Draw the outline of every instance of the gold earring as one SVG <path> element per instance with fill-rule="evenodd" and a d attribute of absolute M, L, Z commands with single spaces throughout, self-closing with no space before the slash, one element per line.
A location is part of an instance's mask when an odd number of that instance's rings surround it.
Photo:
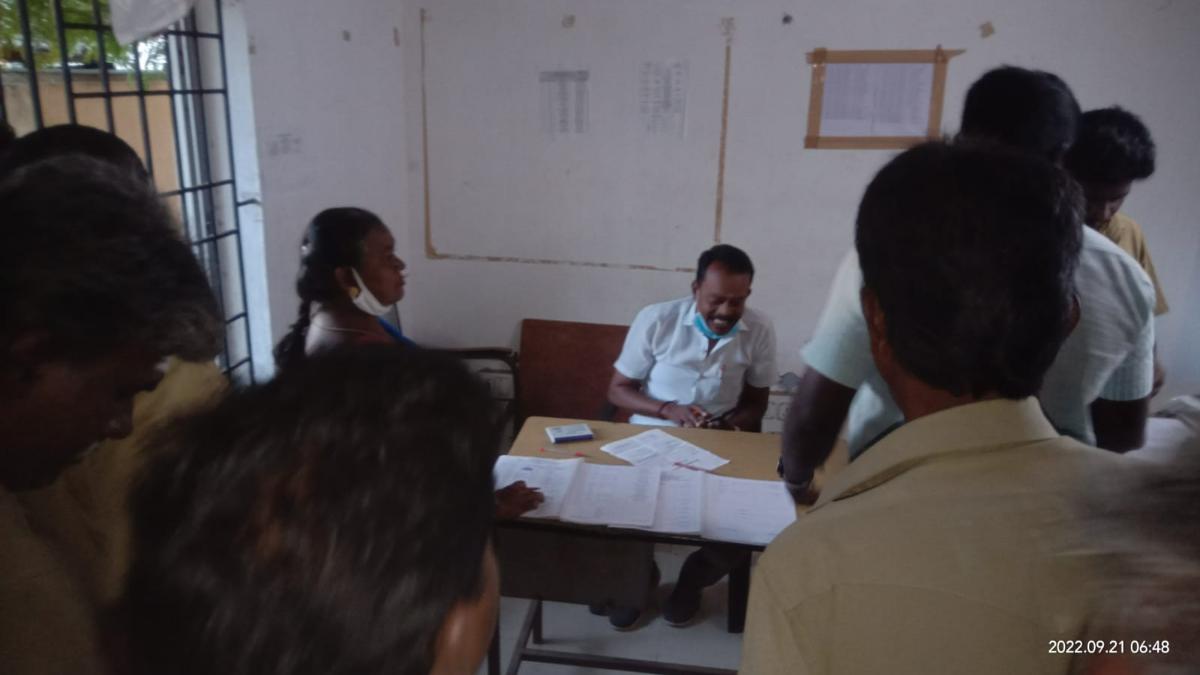
<path fill-rule="evenodd" d="M 357 287 L 350 287 L 348 291 L 349 295 L 350 295 L 351 299 L 356 299 L 360 293 L 360 289 Z"/>

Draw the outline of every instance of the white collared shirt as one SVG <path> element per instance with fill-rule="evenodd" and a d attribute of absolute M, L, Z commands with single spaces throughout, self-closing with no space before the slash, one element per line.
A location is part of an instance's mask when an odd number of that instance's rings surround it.
<path fill-rule="evenodd" d="M 1074 280 L 1081 310 L 1080 322 L 1064 343 L 1045 377 L 1039 397 L 1049 418 L 1061 432 L 1088 444 L 1096 443 L 1088 406 L 1098 398 L 1117 401 L 1141 399 L 1149 395 L 1152 386 L 1154 334 L 1153 311 L 1155 304 L 1154 286 L 1136 261 L 1100 233 L 1083 226 L 1083 244 Z M 841 262 L 824 309 L 810 342 L 801 351 L 806 363 L 829 379 L 858 390 L 849 412 L 849 446 L 852 459 L 875 438 L 904 419 L 874 365 L 860 302 L 862 276 L 856 252 L 852 251 Z"/>
<path fill-rule="evenodd" d="M 722 337 L 709 352 L 708 340 L 693 323 L 696 312 L 694 300 L 689 297 L 647 306 L 639 312 L 627 334 L 623 348 L 614 368 L 626 377 L 643 382 L 643 392 L 653 399 L 700 406 L 712 415 L 720 415 L 735 407 L 744 385 L 761 388 L 771 386 L 777 379 L 775 335 L 773 325 L 765 315 L 751 308 L 746 308 L 734 336 Z M 671 421 L 634 414 L 629 421 L 636 424 L 671 425 Z"/>

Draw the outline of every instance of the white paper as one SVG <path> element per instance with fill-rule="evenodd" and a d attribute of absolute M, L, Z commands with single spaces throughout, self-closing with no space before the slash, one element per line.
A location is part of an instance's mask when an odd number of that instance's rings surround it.
<path fill-rule="evenodd" d="M 638 467 L 585 464 L 580 467 L 563 506 L 560 519 L 572 522 L 618 526 L 650 527 L 654 522 L 662 471 L 656 467 Z"/>
<path fill-rule="evenodd" d="M 671 469 L 678 465 L 682 465 L 710 471 L 727 464 L 728 460 L 700 447 L 678 438 L 658 429 L 653 429 L 634 436 L 604 445 L 601 450 L 637 466 L 655 466 L 665 469 Z"/>
<path fill-rule="evenodd" d="M 765 545 L 796 519 L 795 506 L 783 482 L 742 479 L 705 474 L 704 491 L 704 511 L 702 533 L 704 538 L 719 541 Z"/>
<path fill-rule="evenodd" d="M 928 131 L 934 68 L 933 63 L 855 63 L 851 64 L 831 63 L 826 65 L 819 134 L 823 136 L 926 136 Z"/>
<path fill-rule="evenodd" d="M 686 114 L 688 63 L 684 60 L 664 62 L 647 61 L 642 63 L 639 71 L 638 88 L 638 103 L 643 130 L 648 134 L 672 136 L 683 139 L 686 129 Z"/>
<path fill-rule="evenodd" d="M 700 534 L 702 530 L 704 493 L 704 479 L 707 473 L 688 469 L 677 468 L 674 470 L 662 471 L 659 488 L 658 501 L 653 525 L 646 529 L 651 531 L 678 534 Z"/>
<path fill-rule="evenodd" d="M 559 518 L 562 511 L 564 502 L 583 460 L 578 458 L 557 460 L 503 455 L 498 458 L 494 468 L 495 486 L 502 488 L 518 481 L 524 481 L 528 487 L 540 489 L 544 497 L 544 502 L 535 510 L 526 513 L 521 517 L 544 518 Z"/>
<path fill-rule="evenodd" d="M 1151 417 L 1147 419 L 1145 434 L 1145 442 L 1141 448 L 1127 453 L 1127 456 L 1163 464 L 1171 464 L 1187 456 L 1194 456 L 1200 452 L 1200 432 L 1190 427 L 1185 420 L 1173 418 Z"/>
<path fill-rule="evenodd" d="M 588 88 L 589 70 L 556 70 L 554 71 L 542 71 L 539 76 L 543 132 L 552 137 L 586 133 L 589 125 Z"/>
<path fill-rule="evenodd" d="M 159 33 L 186 16 L 194 4 L 196 0 L 110 0 L 109 4 L 114 35 L 120 44 L 127 45 Z"/>

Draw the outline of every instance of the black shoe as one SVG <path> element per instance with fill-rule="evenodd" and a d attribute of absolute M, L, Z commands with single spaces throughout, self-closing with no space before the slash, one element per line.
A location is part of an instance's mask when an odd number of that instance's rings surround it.
<path fill-rule="evenodd" d="M 619 607 L 607 606 L 605 612 L 609 618 L 610 626 L 619 631 L 626 631 L 634 629 L 637 625 L 643 613 L 642 608 L 632 607 Z M 654 592 L 661 580 L 661 572 L 656 562 L 652 562 L 650 583 L 651 601 Z M 589 605 L 589 611 L 593 606 Z"/>
<path fill-rule="evenodd" d="M 612 627 L 619 631 L 628 631 L 634 629 L 642 615 L 642 609 L 634 607 L 613 607 L 608 614 L 609 622 Z"/>
<path fill-rule="evenodd" d="M 608 616 L 612 608 L 611 604 L 607 602 L 600 603 L 588 603 L 588 609 L 591 614 L 599 616 Z"/>
<path fill-rule="evenodd" d="M 662 614 L 665 621 L 673 627 L 685 627 L 694 622 L 698 615 L 701 605 L 702 589 L 682 586 L 678 583 L 662 607 Z"/>

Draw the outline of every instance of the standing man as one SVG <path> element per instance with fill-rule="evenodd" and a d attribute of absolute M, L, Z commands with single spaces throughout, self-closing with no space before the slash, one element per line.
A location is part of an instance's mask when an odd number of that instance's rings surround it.
<path fill-rule="evenodd" d="M 905 152 L 882 169 L 865 192 L 857 217 L 856 244 L 862 272 L 861 302 L 873 362 L 907 422 L 833 477 L 815 506 L 772 541 L 754 571 L 741 670 L 746 675 L 838 675 L 955 673 L 1059 675 L 1069 672 L 1071 654 L 1055 653 L 1054 642 L 1082 636 L 1093 569 L 1085 555 L 1062 555 L 1064 543 L 1078 524 L 1071 512 L 1086 487 L 1095 479 L 1114 480 L 1134 462 L 1059 435 L 1034 395 L 1079 316 L 1073 272 L 1079 260 L 1083 231 L 1079 218 L 1079 189 L 1065 173 L 1039 157 L 931 142 Z"/>
<path fill-rule="evenodd" d="M 610 383 L 608 397 L 612 404 L 632 411 L 631 423 L 640 424 L 760 431 L 771 385 L 776 381 L 775 336 L 773 325 L 765 315 L 746 306 L 755 270 L 745 251 L 720 243 L 700 255 L 691 296 L 648 306 L 640 311 L 629 330 Z M 712 545 L 699 549 L 686 560 L 677 583 L 662 612 L 671 625 L 682 626 L 692 623 L 700 607 L 702 589 L 718 581 L 746 557 L 738 550 Z M 632 627 L 640 614 L 640 608 L 617 608 L 609 612 L 610 623 L 619 629 Z"/>
<path fill-rule="evenodd" d="M 138 393 L 155 389 L 163 375 L 158 365 L 168 354 L 199 362 L 214 358 L 222 329 L 216 301 L 189 246 L 178 237 L 172 218 L 149 184 L 116 166 L 81 155 L 63 155 L 26 166 L 0 178 L 0 316 L 0 470 L 0 658 L 0 672 L 13 675 L 56 673 L 103 673 L 102 644 L 94 620 L 97 609 L 59 555 L 31 525 L 18 497 L 27 491 L 49 485 L 96 441 L 126 437 L 133 428 L 133 399 Z"/>
<path fill-rule="evenodd" d="M 1075 273 L 1076 296 L 1081 307 L 1081 319 L 1046 375 L 1039 397 L 1051 422 L 1063 433 L 1091 445 L 1121 453 L 1142 446 L 1153 377 L 1154 289 L 1143 269 L 1113 243 L 1090 228 L 1082 228 L 1083 249 Z M 852 250 L 840 265 L 812 340 L 802 351 L 808 365 L 791 404 L 785 425 L 781 469 L 794 497 L 808 504 L 816 497 L 810 488 L 813 472 L 827 460 L 844 421 L 849 417 L 849 447 L 851 461 L 906 420 L 871 359 L 866 324 L 858 298 L 863 281 L 857 256 Z M 971 145 L 997 146 L 1029 154 L 1060 164 L 1075 138 L 1080 108 L 1064 81 L 1049 73 L 1006 66 L 987 72 L 968 90 L 958 142 Z"/>
<path fill-rule="evenodd" d="M 1140 225 L 1120 210 L 1135 181 L 1141 181 L 1151 176 L 1155 171 L 1156 146 L 1147 127 L 1137 116 L 1119 107 L 1092 110 L 1081 114 L 1078 137 L 1064 159 L 1064 165 L 1083 189 L 1086 201 L 1085 224 L 1108 238 L 1134 258 L 1148 275 L 1155 288 L 1154 316 L 1161 316 L 1169 311 L 1165 295 L 1157 278 L 1149 248 Z M 1155 360 L 1154 393 L 1161 388 L 1165 375 L 1161 365 Z"/>

